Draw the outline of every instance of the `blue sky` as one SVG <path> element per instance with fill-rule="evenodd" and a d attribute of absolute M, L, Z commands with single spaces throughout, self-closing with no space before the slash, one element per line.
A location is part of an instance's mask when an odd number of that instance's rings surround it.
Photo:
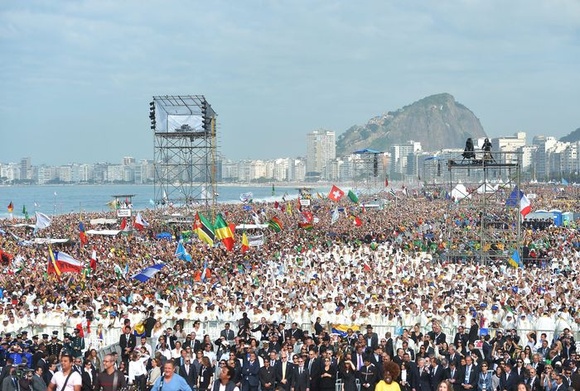
<path fill-rule="evenodd" d="M 1 1 L 0 6 L 0 137 L 3 145 L 0 162 L 18 161 L 22 156 L 31 156 L 33 164 L 62 164 L 70 162 L 120 161 L 122 157 L 153 158 L 153 136 L 149 128 L 148 104 L 153 95 L 204 94 L 218 114 L 220 151 L 230 159 L 304 156 L 306 135 L 312 129 L 325 128 L 341 133 L 349 127 L 432 94 L 447 92 L 476 113 L 489 136 L 510 135 L 517 131 L 526 131 L 530 137 L 539 134 L 562 136 L 580 127 L 580 4 L 579 0 L 452 0 L 446 1 L 360 0 L 318 1 L 314 0 L 174 1 L 151 0 Z"/>

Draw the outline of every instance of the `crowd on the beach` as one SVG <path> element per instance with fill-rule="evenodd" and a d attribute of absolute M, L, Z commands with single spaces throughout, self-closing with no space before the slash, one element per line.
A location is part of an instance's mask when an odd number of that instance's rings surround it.
<path fill-rule="evenodd" d="M 244 366 L 254 350 L 262 368 L 272 352 L 293 362 L 316 360 L 322 368 L 328 357 L 332 364 L 331 377 L 342 376 L 346 391 L 349 381 L 348 360 L 352 379 L 361 379 L 361 362 L 354 355 L 362 348 L 360 359 L 369 358 L 377 370 L 376 382 L 383 377 L 380 356 L 396 362 L 402 371 L 394 377 L 403 388 L 426 390 L 419 359 L 423 358 L 426 372 L 453 366 L 449 357 L 454 350 L 467 360 L 479 351 L 478 374 L 486 362 L 489 370 L 509 364 L 515 367 L 521 357 L 527 369 L 539 351 L 542 364 L 564 374 L 571 367 L 576 374 L 574 352 L 563 353 L 567 346 L 575 347 L 580 319 L 579 236 L 574 222 L 567 226 L 522 230 L 525 259 L 538 259 L 519 268 L 510 267 L 505 256 L 513 249 L 502 249 L 500 244 L 514 239 L 515 226 L 498 227 L 494 234 L 499 237 L 496 256 L 484 261 L 477 258 L 480 214 L 466 202 L 453 203 L 441 193 L 406 189 L 395 197 L 383 195 L 388 201 L 379 208 L 364 208 L 364 202 L 377 204 L 376 199 L 334 202 L 316 197 L 300 212 L 298 200 L 282 200 L 276 203 L 232 204 L 196 210 L 209 218 L 218 210 L 229 224 L 266 223 L 275 215 L 284 227 L 278 232 L 267 228 L 247 235 L 262 235 L 263 244 L 241 251 L 241 231 L 235 232 L 236 247 L 230 252 L 221 245 L 210 246 L 197 238 L 191 223 L 173 223 L 177 214 L 192 219 L 196 211 L 175 208 L 140 212 L 149 225 L 144 230 L 110 236 L 90 234 L 88 244 L 79 244 L 78 222 L 100 217 L 115 218 L 115 213 L 54 216 L 49 227 L 36 232 L 3 220 L 0 248 L 12 258 L 2 265 L 0 319 L 3 336 L 0 360 L 11 358 L 35 370 L 41 350 L 47 363 L 54 363 L 54 350 L 69 352 L 80 359 L 87 358 L 98 371 L 95 351 L 111 341 L 121 342 L 127 325 L 130 336 L 146 334 L 147 351 L 132 348 L 117 359 L 128 375 L 135 352 L 139 363 L 158 368 L 168 359 L 188 358 L 203 365 L 205 355 L 216 379 L 222 358 L 228 363 L 229 348 Z M 51 246 L 87 264 L 82 272 L 61 275 L 47 274 L 48 245 L 23 245 L 33 237 L 70 239 L 67 243 Z M 207 335 L 202 326 L 212 321 L 230 322 L 236 336 L 225 344 Z M 537 189 L 533 208 L 548 210 L 557 207 L 552 189 Z M 166 266 L 145 283 L 130 277 L 157 262 Z M 364 339 L 366 325 L 372 325 L 381 335 L 369 345 Z M 181 260 L 175 253 L 179 236 L 192 261 Z M 499 204 L 489 211 L 495 216 L 518 213 Z M 399 347 L 413 357 L 411 366 L 397 360 Z M 236 384 L 244 385 L 244 375 L 234 359 Z M 317 378 L 310 388 L 324 390 L 325 381 Z M 156 239 L 159 232 L 168 232 L 175 240 Z M 302 339 L 286 335 L 299 327 Z M 452 250 L 466 255 L 452 258 L 445 257 Z M 430 391 L 440 382 L 429 381 Z M 453 385 L 454 391 L 471 390 Z M 350 327 L 353 333 L 337 334 Z M 196 347 L 205 352 L 197 358 Z M 459 359 L 456 368 L 465 367 Z"/>

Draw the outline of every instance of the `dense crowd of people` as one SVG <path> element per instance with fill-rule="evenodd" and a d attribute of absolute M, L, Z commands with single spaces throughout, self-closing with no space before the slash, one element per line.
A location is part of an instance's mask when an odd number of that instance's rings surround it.
<path fill-rule="evenodd" d="M 19 224 L 27 221 L 1 221 L 0 248 L 11 258 L 2 265 L 0 319 L 3 331 L 0 365 L 42 371 L 47 386 L 62 354 L 70 354 L 78 371 L 105 369 L 97 350 L 114 342 L 121 346 L 120 357 L 112 358 L 129 383 L 144 389 L 157 386 L 150 376 L 171 380 L 172 369 L 185 378 L 190 387 L 205 390 L 213 386 L 212 381 L 227 377 L 241 389 L 330 390 L 339 378 L 345 391 L 357 384 L 365 390 L 390 388 L 395 383 L 407 391 L 434 391 L 443 382 L 455 391 L 472 390 L 515 391 L 519 380 L 528 382 L 534 372 L 545 391 L 550 391 L 562 376 L 562 384 L 570 386 L 577 371 L 575 350 L 580 318 L 579 236 L 574 222 L 564 227 L 523 228 L 524 251 L 543 260 L 515 269 L 506 262 L 512 249 L 502 249 L 485 261 L 477 258 L 478 228 L 482 216 L 466 202 L 451 202 L 440 192 L 405 190 L 376 209 L 362 205 L 379 203 L 363 198 L 357 204 L 345 199 L 338 203 L 315 197 L 300 211 L 297 199 L 268 203 L 218 205 L 214 210 L 166 209 L 140 212 L 149 225 L 142 231 L 122 232 L 116 235 L 89 235 L 88 244 L 79 244 L 78 222 L 100 217 L 115 218 L 114 213 L 53 216 L 50 227 L 36 232 Z M 228 252 L 220 243 L 210 247 L 190 231 L 196 211 L 210 217 L 219 211 L 230 224 L 266 223 L 275 215 L 282 224 L 282 230 L 259 229 L 246 235 L 258 237 L 258 245 L 242 252 L 240 231 L 235 232 L 236 248 Z M 81 273 L 48 274 L 49 246 L 30 244 L 33 237 L 68 239 L 64 244 L 52 244 L 52 249 L 64 252 L 86 264 Z M 557 206 L 551 189 L 536 189 L 535 207 L 549 210 Z M 130 277 L 157 262 L 166 266 L 144 283 Z M 498 226 L 495 234 L 509 242 L 516 230 L 510 226 Z M 177 240 L 180 236 L 191 263 L 176 256 Z M 495 217 L 518 213 L 502 205 L 489 210 Z M 205 329 L 210 321 L 224 326 L 222 337 Z M 287 378 L 278 376 L 284 358 L 290 364 Z M 506 385 L 510 370 L 518 372 L 517 381 Z M 157 239 L 160 232 L 168 232 L 175 240 Z M 445 256 L 452 250 L 465 255 L 452 258 Z M 487 384 L 486 370 L 498 381 Z"/>

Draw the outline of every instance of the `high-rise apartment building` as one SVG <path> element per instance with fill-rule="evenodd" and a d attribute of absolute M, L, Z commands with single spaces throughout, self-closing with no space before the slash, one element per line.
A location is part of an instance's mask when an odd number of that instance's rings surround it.
<path fill-rule="evenodd" d="M 307 147 L 306 166 L 307 176 L 318 177 L 321 179 L 332 179 L 331 175 L 332 169 L 332 163 L 336 157 L 336 139 L 334 131 L 319 129 L 307 134 Z"/>

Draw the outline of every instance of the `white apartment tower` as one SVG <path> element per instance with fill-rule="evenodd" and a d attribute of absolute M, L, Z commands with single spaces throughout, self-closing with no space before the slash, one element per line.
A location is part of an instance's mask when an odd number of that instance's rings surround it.
<path fill-rule="evenodd" d="M 336 157 L 336 152 L 335 131 L 320 129 L 307 134 L 307 150 L 306 173 L 318 173 L 323 178 L 328 179 L 331 172 L 331 165 Z"/>

